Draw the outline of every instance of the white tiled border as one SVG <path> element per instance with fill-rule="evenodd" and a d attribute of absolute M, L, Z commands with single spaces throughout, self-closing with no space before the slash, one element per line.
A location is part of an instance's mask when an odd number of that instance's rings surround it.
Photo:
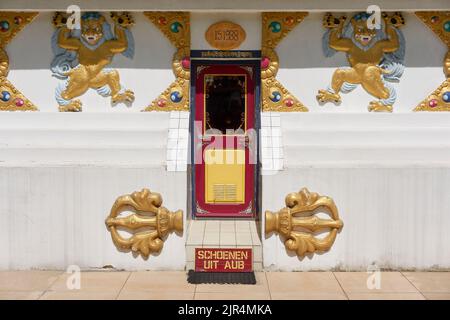
<path fill-rule="evenodd" d="M 261 138 L 260 150 L 261 154 L 261 159 L 263 174 L 266 173 L 275 172 L 283 169 L 283 161 L 284 157 L 282 140 L 281 121 L 280 113 L 275 112 L 263 112 L 261 115 L 261 130 L 260 134 Z"/>
<path fill-rule="evenodd" d="M 169 131 L 167 145 L 167 156 L 166 154 L 167 171 L 175 171 L 184 172 L 187 170 L 188 156 L 189 134 L 189 112 L 185 111 L 170 111 L 169 127 Z"/>

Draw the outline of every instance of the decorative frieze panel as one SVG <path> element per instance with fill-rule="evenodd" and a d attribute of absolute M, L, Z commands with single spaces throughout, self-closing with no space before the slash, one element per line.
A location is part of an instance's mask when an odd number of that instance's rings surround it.
<path fill-rule="evenodd" d="M 415 13 L 423 23 L 431 29 L 447 47 L 448 51 L 443 61 L 443 69 L 446 80 L 414 109 L 414 111 L 450 111 L 450 11 L 429 11 L 425 12 L 417 12 Z"/>
<path fill-rule="evenodd" d="M 131 59 L 134 55 L 134 39 L 130 30 L 134 23 L 133 17 L 128 13 L 120 13 L 112 12 L 110 16 L 114 24 L 114 34 L 103 13 L 95 12 L 86 12 L 81 15 L 80 29 L 67 27 L 68 14 L 56 12 L 52 22 L 56 29 L 51 39 L 54 56 L 51 66 L 52 75 L 61 80 L 55 91 L 55 98 L 59 106 L 59 112 L 77 112 L 82 111 L 82 103 L 78 98 L 83 95 L 90 89 L 95 90 L 100 96 L 111 97 L 111 104 L 124 103 L 130 106 L 134 99 L 134 92 L 121 85 L 119 72 L 115 69 L 107 68 L 116 54 L 120 53 Z"/>
<path fill-rule="evenodd" d="M 264 12 L 262 15 L 262 48 L 261 71 L 262 99 L 262 111 L 269 111 L 285 112 L 294 111 L 308 111 L 308 109 L 279 82 L 276 77 L 279 67 L 279 59 L 276 53 L 275 49 L 279 42 L 305 18 L 309 14 L 306 12 L 290 12 L 286 13 L 276 12 Z"/>
<path fill-rule="evenodd" d="M 7 78 L 9 70 L 9 58 L 6 51 L 6 47 L 19 32 L 36 17 L 38 13 L 30 12 L 0 12 L 0 111 L 35 111 L 39 109 L 18 90 L 14 86 Z"/>
<path fill-rule="evenodd" d="M 338 210 L 333 200 L 326 196 L 321 196 L 314 192 L 310 193 L 305 187 L 299 192 L 291 193 L 286 196 L 285 202 L 286 206 L 277 212 L 266 211 L 265 216 L 265 231 L 266 235 L 276 232 L 285 238 L 285 245 L 287 250 L 294 251 L 300 258 L 309 253 L 321 252 L 328 251 L 333 244 L 338 232 L 343 228 L 343 222 L 339 217 Z M 316 216 L 320 208 L 324 209 L 331 219 L 323 219 Z M 326 232 L 328 229 L 328 234 L 324 237 L 318 238 L 319 232 Z"/>
<path fill-rule="evenodd" d="M 391 83 L 398 82 L 403 73 L 404 68 L 405 46 L 404 36 L 400 29 L 405 24 L 403 16 L 399 13 L 394 13 L 390 15 L 383 13 L 380 27 L 370 26 L 371 13 L 361 12 L 353 15 L 349 20 L 345 14 L 337 18 L 330 13 L 325 14 L 322 25 L 327 29 L 322 39 L 325 57 L 331 57 L 337 52 L 345 53 L 350 66 L 338 68 L 334 73 L 329 88 L 318 90 L 317 101 L 322 104 L 329 102 L 341 104 L 341 93 L 349 93 L 361 85 L 364 90 L 377 99 L 369 103 L 368 110 L 376 112 L 392 112 L 397 95 L 394 87 Z"/>
<path fill-rule="evenodd" d="M 160 194 L 152 192 L 148 189 L 142 189 L 142 191 L 118 197 L 114 204 L 106 221 L 107 228 L 111 232 L 112 240 L 117 247 L 122 250 L 130 250 L 147 258 L 152 253 L 156 253 L 161 251 L 163 247 L 165 237 L 172 231 L 183 232 L 183 212 L 180 210 L 172 212 L 162 206 L 162 198 Z M 124 238 L 118 231 L 125 230 L 133 234 L 130 238 Z M 123 217 L 118 217 L 122 212 L 132 210 L 133 214 Z"/>
<path fill-rule="evenodd" d="M 190 14 L 187 12 L 144 12 L 144 14 L 169 40 L 178 50 L 174 55 L 173 59 L 172 66 L 176 79 L 164 92 L 147 107 L 142 111 L 189 111 L 190 70 Z"/>

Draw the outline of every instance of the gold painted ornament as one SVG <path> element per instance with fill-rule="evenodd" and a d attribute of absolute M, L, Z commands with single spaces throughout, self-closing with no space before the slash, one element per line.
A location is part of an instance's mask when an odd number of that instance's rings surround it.
<path fill-rule="evenodd" d="M 6 47 L 12 40 L 27 24 L 31 23 L 38 13 L 30 12 L 0 12 L 0 111 L 36 111 L 39 109 L 19 91 L 7 78 L 9 71 L 9 58 L 6 51 Z"/>
<path fill-rule="evenodd" d="M 162 199 L 161 195 L 144 188 L 140 191 L 118 197 L 115 202 L 108 217 L 105 222 L 107 227 L 111 234 L 112 240 L 119 250 L 130 250 L 138 254 L 147 259 L 150 254 L 159 252 L 163 249 L 164 240 L 170 232 L 174 231 L 179 232 L 183 232 L 183 212 L 180 210 L 172 212 L 162 206 Z M 124 238 L 119 232 L 119 230 L 126 230 L 133 235 L 129 238 Z M 131 211 L 135 213 L 124 217 L 118 216 L 125 211 Z"/>
<path fill-rule="evenodd" d="M 190 14 L 187 12 L 144 12 L 144 14 L 169 40 L 177 49 L 172 60 L 172 68 L 176 78 L 174 82 L 142 111 L 189 111 L 190 70 Z"/>
<path fill-rule="evenodd" d="M 286 13 L 276 12 L 264 12 L 262 15 L 262 47 L 261 70 L 262 100 L 262 111 L 292 112 L 296 111 L 305 112 L 309 110 L 276 79 L 276 77 L 279 67 L 279 59 L 275 49 L 281 40 L 302 21 L 309 14 L 306 12 L 290 12 Z"/>
<path fill-rule="evenodd" d="M 101 96 L 110 96 L 112 106 L 122 102 L 130 106 L 134 100 L 134 92 L 123 87 L 120 81 L 120 76 L 117 70 L 106 67 L 111 63 L 114 56 L 120 53 L 131 59 L 134 55 L 134 40 L 130 29 L 134 24 L 133 16 L 126 12 L 121 13 L 113 12 L 109 15 L 114 24 L 114 34 L 104 15 L 97 12 L 84 12 L 81 16 L 81 22 L 80 29 L 70 29 L 67 25 L 67 13 L 56 12 L 52 21 L 56 29 L 52 39 L 52 48 L 55 55 L 51 65 L 52 74 L 61 81 L 56 89 L 55 99 L 58 103 L 60 112 L 77 112 L 82 111 L 82 103 L 78 98 L 91 89 L 95 90 Z"/>
<path fill-rule="evenodd" d="M 339 217 L 338 210 L 333 200 L 326 196 L 321 196 L 314 192 L 310 192 L 305 187 L 299 192 L 291 193 L 287 195 L 285 201 L 286 206 L 277 212 L 265 211 L 265 232 L 267 236 L 274 232 L 279 233 L 284 239 L 284 243 L 287 250 L 294 251 L 300 257 L 317 252 L 324 252 L 329 250 L 332 246 L 336 238 L 337 234 L 343 227 L 343 222 Z M 323 209 L 332 219 L 323 219 L 316 216 L 320 208 Z M 328 234 L 324 237 L 319 238 L 317 234 L 328 230 Z"/>
<path fill-rule="evenodd" d="M 416 16 L 428 27 L 430 28 L 447 47 L 447 53 L 443 60 L 443 71 L 446 78 L 440 86 L 435 90 L 414 109 L 414 111 L 428 111 L 432 112 L 443 111 L 450 111 L 450 11 L 427 11 L 425 12 L 415 12 Z"/>
<path fill-rule="evenodd" d="M 215 23 L 208 28 L 205 34 L 205 38 L 208 43 L 214 48 L 221 50 L 230 50 L 238 48 L 246 39 L 246 32 L 240 25 L 230 21 L 222 21 Z"/>
<path fill-rule="evenodd" d="M 341 93 L 349 93 L 359 85 L 368 93 L 377 99 L 369 103 L 368 110 L 376 112 L 392 112 L 394 103 L 396 99 L 396 90 L 390 83 L 398 82 L 403 73 L 404 67 L 405 43 L 404 37 L 400 29 L 405 23 L 401 13 L 394 13 L 390 15 L 386 13 L 382 14 L 381 28 L 369 26 L 371 15 L 365 12 L 361 12 L 353 15 L 348 21 L 347 16 L 335 17 L 330 13 L 324 14 L 323 25 L 326 29 L 323 39 L 323 47 L 325 56 L 330 57 L 337 52 L 344 52 L 350 66 L 338 68 L 333 74 L 330 86 L 326 89 L 318 90 L 317 99 L 320 104 L 331 102 L 341 104 Z"/>

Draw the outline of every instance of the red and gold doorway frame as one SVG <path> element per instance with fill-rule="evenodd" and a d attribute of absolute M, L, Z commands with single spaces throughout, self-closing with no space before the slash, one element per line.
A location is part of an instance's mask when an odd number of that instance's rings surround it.
<path fill-rule="evenodd" d="M 256 218 L 259 207 L 259 186 L 258 137 L 260 105 L 260 51 L 191 51 L 191 163 L 192 173 L 191 177 L 192 209 L 192 217 L 203 218 Z M 233 171 L 233 175 L 241 175 L 245 181 L 245 185 L 239 190 L 240 194 L 239 201 L 219 204 L 208 201 L 207 170 L 213 169 L 212 174 L 214 181 L 214 173 L 224 169 L 219 166 L 215 168 L 204 163 L 203 135 L 205 126 L 205 97 L 201 94 L 205 92 L 204 81 L 205 74 L 218 75 L 231 75 L 241 74 L 246 76 L 246 88 L 245 129 L 254 129 L 254 141 L 253 152 L 250 156 L 247 147 L 239 152 L 239 149 L 222 151 L 227 153 L 234 152 L 233 156 L 245 156 L 245 166 L 233 165 L 228 168 Z M 196 129 L 195 119 L 202 119 L 202 130 Z M 256 161 L 250 165 L 249 161 L 250 157 Z M 201 148 L 201 157 L 195 154 Z"/>

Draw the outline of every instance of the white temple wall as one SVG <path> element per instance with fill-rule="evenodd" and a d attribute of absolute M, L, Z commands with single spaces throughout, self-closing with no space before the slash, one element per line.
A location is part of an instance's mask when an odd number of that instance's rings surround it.
<path fill-rule="evenodd" d="M 443 82 L 442 61 L 447 49 L 436 36 L 411 13 L 404 13 L 406 24 L 402 29 L 406 39 L 406 69 L 400 82 L 394 85 L 398 94 L 393 114 L 368 114 L 367 105 L 373 98 L 360 88 L 350 94 L 342 94 L 343 104 L 319 106 L 315 98 L 318 89 L 327 88 L 335 68 L 348 64 L 342 52 L 328 59 L 322 53 L 322 13 L 312 13 L 275 48 L 281 61 L 278 80 L 309 108 L 310 113 L 287 113 L 281 115 L 284 166 L 282 171 L 262 178 L 262 211 L 282 209 L 285 195 L 304 187 L 334 199 L 345 225 L 329 252 L 300 259 L 285 250 L 283 242 L 275 234 L 268 238 L 263 233 L 264 267 L 273 270 L 365 270 L 373 263 L 382 268 L 419 269 L 450 269 L 449 235 L 446 230 L 450 224 L 450 164 L 450 115 L 446 113 L 413 113 L 412 109 Z M 83 113 L 59 113 L 53 92 L 59 80 L 51 77 L 50 64 L 53 57 L 50 41 L 54 29 L 51 24 L 52 12 L 42 12 L 6 47 L 12 67 L 7 78 L 39 108 L 39 113 L 0 113 L 0 269 L 64 269 L 72 263 L 85 268 L 99 268 L 106 266 L 128 269 L 184 269 L 186 227 L 183 235 L 170 234 L 161 253 L 146 260 L 118 251 L 112 242 L 104 222 L 116 197 L 147 187 L 162 194 L 164 206 L 171 210 L 182 209 L 187 216 L 187 172 L 166 172 L 166 147 L 169 125 L 169 113 L 141 113 L 174 79 L 171 63 L 175 49 L 154 25 L 139 12 L 133 14 L 137 24 L 132 28 L 136 47 L 134 60 L 116 54 L 111 66 L 118 69 L 123 84 L 135 92 L 136 99 L 131 108 L 121 104 L 111 108 L 110 101 L 91 90 L 82 96 Z M 210 24 L 223 20 L 231 20 L 242 25 L 248 35 L 239 50 L 259 50 L 261 42 L 260 13 L 252 12 L 191 13 L 192 49 L 211 49 L 203 37 Z"/>
<path fill-rule="evenodd" d="M 446 249 L 450 241 L 450 234 L 446 231 L 450 221 L 450 199 L 448 191 L 450 180 L 450 144 L 447 137 L 450 131 L 450 114 L 336 114 L 298 113 L 294 114 L 281 114 L 284 167 L 282 171 L 262 176 L 262 210 L 277 211 L 285 206 L 284 199 L 289 192 L 298 192 L 303 186 L 314 192 L 332 197 L 337 206 L 344 225 L 330 251 L 323 254 L 317 254 L 300 259 L 295 254 L 286 251 L 284 244 L 278 235 L 263 236 L 263 255 L 265 268 L 273 270 L 328 270 L 333 269 L 366 271 L 372 263 L 381 268 L 404 269 L 450 269 L 450 252 Z"/>
<path fill-rule="evenodd" d="M 185 234 L 169 233 L 160 255 L 151 255 L 147 261 L 140 256 L 134 257 L 131 252 L 120 252 L 114 245 L 105 223 L 115 199 L 119 196 L 146 188 L 162 194 L 164 206 L 173 211 L 182 209 L 186 221 L 187 181 L 186 172 L 166 172 L 166 147 L 170 113 L 97 114 L 37 113 L 16 113 L 1 113 L 0 125 L 0 269 L 64 269 L 73 264 L 85 269 L 98 268 L 109 266 L 119 269 L 160 269 L 183 270 L 185 265 Z"/>

